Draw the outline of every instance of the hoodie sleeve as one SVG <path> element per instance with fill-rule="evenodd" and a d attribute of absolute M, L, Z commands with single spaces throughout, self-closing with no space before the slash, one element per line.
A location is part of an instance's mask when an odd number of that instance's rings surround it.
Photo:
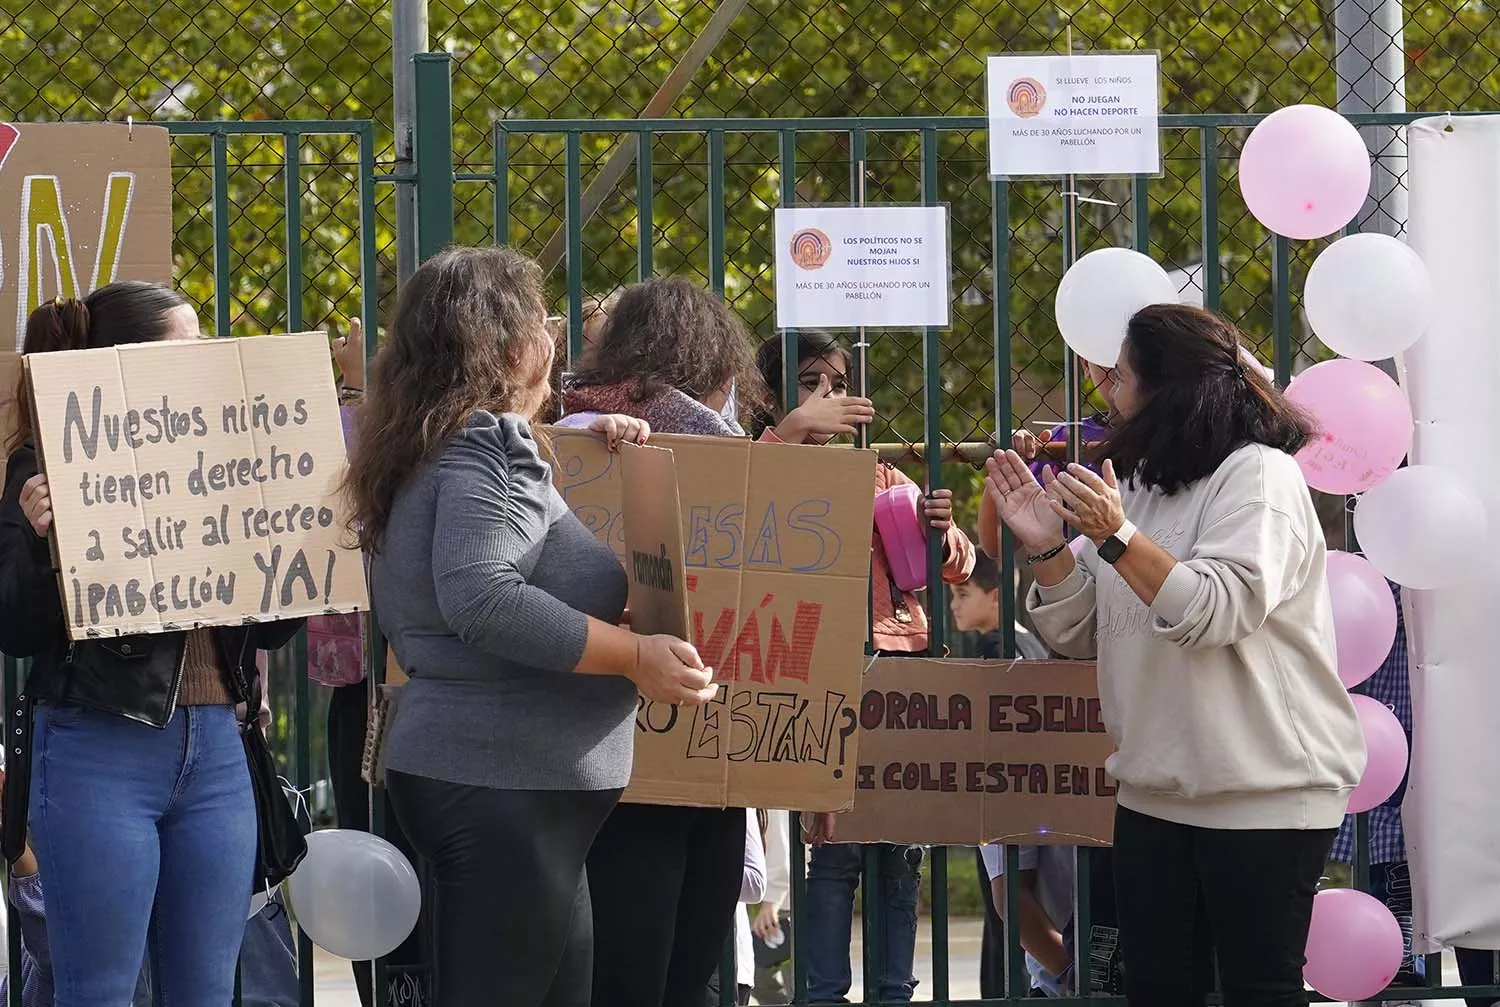
<path fill-rule="evenodd" d="M 1301 588 L 1306 578 L 1316 527 L 1310 527 L 1311 500 L 1295 459 L 1280 452 L 1259 449 L 1243 451 L 1227 461 L 1214 485 L 1190 556 L 1172 568 L 1151 606 L 1154 632 L 1166 640 L 1188 649 L 1232 646 L 1261 629 L 1272 611 Z"/>
<path fill-rule="evenodd" d="M 1033 583 L 1026 596 L 1026 607 L 1041 638 L 1057 653 L 1072 659 L 1090 659 L 1097 656 L 1097 610 L 1096 583 L 1091 563 L 1098 562 L 1093 543 L 1087 543 L 1078 558 L 1073 571 L 1059 584 L 1046 587 Z"/>

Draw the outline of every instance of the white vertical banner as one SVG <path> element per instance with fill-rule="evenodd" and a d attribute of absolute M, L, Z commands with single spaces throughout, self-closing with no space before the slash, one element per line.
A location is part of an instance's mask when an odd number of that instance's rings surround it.
<path fill-rule="evenodd" d="M 1403 814 L 1415 905 L 1415 948 L 1428 953 L 1445 946 L 1500 950 L 1500 712 L 1500 568 L 1495 547 L 1500 544 L 1500 290 L 1500 116 L 1431 118 L 1409 126 L 1410 244 L 1425 261 L 1437 289 L 1438 313 L 1432 328 L 1403 357 L 1400 375 L 1418 424 L 1411 462 L 1448 468 L 1461 473 L 1485 501 L 1491 531 L 1489 542 L 1476 530 L 1471 570 L 1452 588 L 1405 592 L 1413 700 L 1413 748 Z"/>

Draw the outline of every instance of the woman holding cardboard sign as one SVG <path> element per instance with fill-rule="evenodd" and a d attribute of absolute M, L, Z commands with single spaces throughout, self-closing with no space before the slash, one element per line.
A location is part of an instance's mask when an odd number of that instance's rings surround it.
<path fill-rule="evenodd" d="M 628 594 L 626 576 L 613 552 L 571 514 L 554 487 L 529 423 L 547 398 L 554 345 L 547 331 L 542 273 L 533 261 L 504 248 L 453 248 L 424 262 L 401 292 L 392 333 L 375 357 L 348 478 L 355 531 L 371 562 L 373 605 L 409 679 L 386 741 L 387 786 L 404 833 L 435 870 L 437 886 L 434 998 L 438 1007 L 582 1007 L 589 1002 L 593 946 L 586 854 L 630 777 L 637 695 L 666 703 L 701 704 L 715 692 L 693 646 L 673 637 L 636 635 L 618 626 Z M 646 439 L 649 427 L 627 417 L 604 414 L 592 425 L 612 445 Z"/>
<path fill-rule="evenodd" d="M 1286 1007 L 1308 1003 L 1301 974 L 1313 899 L 1331 844 L 1364 763 L 1363 742 L 1352 704 L 1338 677 L 1321 525 L 1293 453 L 1311 436 L 1308 423 L 1241 354 L 1238 331 L 1215 314 L 1182 305 L 1155 305 L 1133 316 L 1107 390 L 1115 425 L 1099 454 L 1105 459 L 1098 475 L 1077 464 L 1039 484 L 1016 451 L 1000 452 L 990 461 L 986 490 L 1036 572 L 1026 604 L 1043 639 L 1067 657 L 1098 657 L 1101 701 L 1117 750 L 1107 767 L 1120 783 L 1113 855 L 1127 999 L 1140 1007 L 1195 1007 L 1206 1002 L 1216 957 L 1226 1003 L 1235 1007 Z M 1062 535 L 1065 521 L 1089 540 L 1076 560 Z"/>
<path fill-rule="evenodd" d="M 0 651 L 34 661 L 6 734 L 12 772 L 6 776 L 4 852 L 12 862 L 25 850 L 28 807 L 36 854 L 46 878 L 45 905 L 57 1004 L 65 1005 L 129 1004 L 146 949 L 164 1002 L 229 1003 L 234 994 L 236 963 L 245 928 L 257 852 L 256 806 L 235 708 L 258 691 L 257 649 L 278 649 L 296 633 L 300 621 L 69 642 L 48 540 L 53 518 L 50 489 L 39 469 L 29 414 L 23 410 L 11 443 L 4 495 L 0 500 Z M 42 304 L 28 319 L 24 350 L 29 354 L 199 337 L 196 313 L 177 293 L 153 284 L 122 282 L 100 288 L 83 299 Z M 23 382 L 18 401 L 30 398 Z"/>
<path fill-rule="evenodd" d="M 611 1007 L 700 1007 L 733 927 L 745 853 L 745 810 L 629 804 L 614 809 L 589 857 L 596 934 L 595 1003 Z M 625 288 L 609 312 L 608 321 L 584 368 L 573 377 L 564 395 L 565 425 L 583 425 L 602 412 L 619 411 L 644 418 L 657 432 L 728 437 L 741 431 L 722 414 L 735 386 L 741 402 L 760 402 L 760 383 L 745 327 L 718 295 L 682 278 L 657 278 Z"/>

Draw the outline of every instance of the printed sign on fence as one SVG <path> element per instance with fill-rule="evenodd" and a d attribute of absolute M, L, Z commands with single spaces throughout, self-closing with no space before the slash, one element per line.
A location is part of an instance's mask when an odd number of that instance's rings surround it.
<path fill-rule="evenodd" d="M 1104 767 L 1114 748 L 1100 713 L 1095 665 L 1088 661 L 975 661 L 883 657 L 866 673 L 859 706 L 859 750 L 854 809 L 837 820 L 837 839 L 852 842 L 891 842 L 931 845 L 974 845 L 986 842 L 1048 845 L 1108 845 L 1112 836 L 1116 785 Z"/>
<path fill-rule="evenodd" d="M 876 455 L 872 451 L 753 443 L 748 440 L 654 435 L 651 444 L 671 449 L 677 475 L 692 640 L 721 686 L 716 700 L 694 710 L 642 701 L 638 712 L 634 772 L 625 800 L 640 803 L 828 811 L 848 808 L 852 799 L 857 695 L 863 664 Z M 556 485 L 575 513 L 606 543 L 625 541 L 622 464 L 595 433 L 550 427 Z"/>
<path fill-rule="evenodd" d="M 163 342 L 27 356 L 42 458 L 54 509 L 54 542 L 71 640 L 365 610 L 368 603 L 360 554 L 351 545 L 338 488 L 347 462 L 326 335 L 314 334 Z"/>
<path fill-rule="evenodd" d="M 1158 57 L 1154 52 L 996 56 L 987 60 L 989 174 L 995 178 L 1036 176 L 1161 174 L 1159 119 L 1160 103 Z"/>
<path fill-rule="evenodd" d="M 39 304 L 54 297 L 80 297 L 119 278 L 170 283 L 172 278 L 171 156 L 167 129 L 157 126 L 92 123 L 0 123 L 0 219 L 7 224 L 0 236 L 0 324 L 16 324 L 14 339 L 0 340 L 6 349 L 21 350 L 27 316 Z"/>
<path fill-rule="evenodd" d="M 874 206 L 870 207 L 806 207 L 774 211 L 777 328 L 948 327 L 951 319 L 949 236 L 948 210 L 945 206 L 921 207 Z"/>

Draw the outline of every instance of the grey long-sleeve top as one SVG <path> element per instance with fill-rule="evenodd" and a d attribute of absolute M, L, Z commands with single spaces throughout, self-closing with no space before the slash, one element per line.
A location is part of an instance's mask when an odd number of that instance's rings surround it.
<path fill-rule="evenodd" d="M 628 581 L 614 553 L 572 515 L 555 489 L 527 423 L 517 416 L 476 412 L 438 458 L 417 471 L 398 494 L 380 551 L 372 560 L 372 594 L 379 621 L 411 681 L 404 689 L 388 736 L 386 764 L 390 770 L 456 783 L 505 789 L 604 790 L 624 787 L 630 776 L 637 690 L 626 678 L 575 674 L 587 636 L 587 615 L 617 623 L 626 604 Z"/>

